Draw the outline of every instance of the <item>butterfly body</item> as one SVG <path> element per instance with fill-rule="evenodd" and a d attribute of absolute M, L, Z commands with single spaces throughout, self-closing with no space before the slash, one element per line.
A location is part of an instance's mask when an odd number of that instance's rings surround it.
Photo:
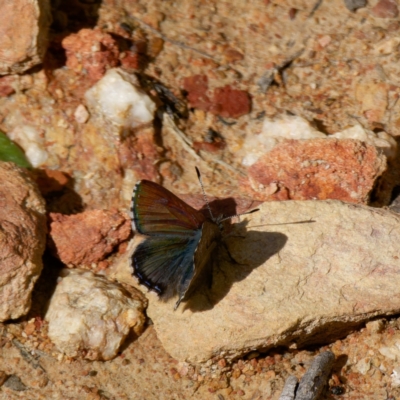
<path fill-rule="evenodd" d="M 207 217 L 199 211 L 193 208 L 163 187 L 151 181 L 143 180 L 136 184 L 133 194 L 131 208 L 132 228 L 138 233 L 142 235 L 144 240 L 139 243 L 132 254 L 132 262 L 133 274 L 138 278 L 139 282 L 157 293 L 161 299 L 167 300 L 177 294 L 178 298 L 175 309 L 179 306 L 180 302 L 187 299 L 205 271 L 212 253 L 221 235 L 220 229 L 217 222 Z"/>

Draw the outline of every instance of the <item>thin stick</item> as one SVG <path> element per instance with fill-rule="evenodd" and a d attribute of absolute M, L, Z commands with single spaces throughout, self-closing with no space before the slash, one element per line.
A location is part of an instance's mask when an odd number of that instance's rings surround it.
<path fill-rule="evenodd" d="M 311 18 L 317 10 L 321 5 L 323 1 L 324 0 L 317 0 L 317 1 L 314 5 L 310 13 L 307 18 Z"/>
<path fill-rule="evenodd" d="M 295 376 L 291 375 L 286 379 L 284 387 L 281 394 L 279 398 L 279 400 L 294 400 L 295 398 L 295 393 L 298 382 L 297 378 Z"/>
<path fill-rule="evenodd" d="M 304 375 L 299 384 L 296 394 L 295 400 L 314 400 L 318 399 L 327 383 L 329 374 L 330 374 L 336 356 L 330 351 L 325 351 L 317 356 L 310 367 Z"/>
<path fill-rule="evenodd" d="M 310 219 L 308 220 L 298 221 L 282 223 L 272 223 L 257 225 L 252 225 L 251 228 L 254 228 L 268 226 L 272 226 L 289 225 L 298 224 L 313 223 L 318 221 Z M 250 226 L 249 227 L 250 229 Z"/>
<path fill-rule="evenodd" d="M 201 156 L 201 157 L 207 161 L 214 162 L 212 163 L 218 164 L 232 172 L 232 173 L 237 174 L 242 176 L 246 176 L 247 175 L 243 172 L 233 167 L 224 161 L 212 156 L 211 156 L 200 150 L 199 152 Z"/>
<path fill-rule="evenodd" d="M 166 125 L 169 125 L 171 129 L 170 130 L 182 145 L 185 150 L 189 153 L 197 160 L 201 160 L 203 161 L 201 157 L 193 150 L 192 145 L 193 144 L 190 138 L 187 137 L 176 125 L 171 118 L 167 113 L 164 113 L 164 121 L 168 121 Z"/>
<path fill-rule="evenodd" d="M 133 19 L 136 21 L 144 28 L 148 30 L 165 41 L 177 46 L 197 53 L 204 57 L 212 60 L 220 64 L 220 61 L 208 54 L 202 51 L 192 47 L 182 42 L 175 40 L 169 38 L 162 33 L 143 21 L 136 17 L 132 15 L 129 17 Z"/>
<path fill-rule="evenodd" d="M 272 83 L 274 79 L 276 73 L 282 73 L 285 69 L 291 65 L 293 61 L 297 58 L 304 52 L 305 48 L 303 47 L 288 57 L 282 62 L 274 68 L 269 70 L 259 79 L 257 83 L 259 87 L 260 93 L 265 93 Z"/>
<path fill-rule="evenodd" d="M 19 351 L 22 357 L 36 369 L 39 368 L 44 372 L 46 372 L 46 371 L 42 366 L 28 350 L 24 347 L 22 343 L 20 343 L 17 339 L 13 339 L 12 342 L 14 345 Z"/>

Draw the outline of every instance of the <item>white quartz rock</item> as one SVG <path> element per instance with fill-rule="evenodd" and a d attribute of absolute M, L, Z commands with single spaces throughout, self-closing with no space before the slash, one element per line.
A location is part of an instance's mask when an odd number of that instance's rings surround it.
<path fill-rule="evenodd" d="M 359 125 L 351 127 L 331 135 L 327 135 L 313 128 L 309 122 L 300 116 L 284 115 L 275 119 L 265 118 L 263 124 L 262 131 L 258 134 L 247 136 L 240 151 L 242 155 L 242 164 L 248 167 L 256 163 L 259 158 L 264 154 L 270 151 L 279 143 L 285 140 L 290 139 L 300 140 L 318 138 L 356 139 L 373 145 L 381 149 L 388 158 L 394 157 L 396 153 L 397 144 L 393 137 L 383 131 L 376 134 L 372 131 L 365 129 Z"/>
<path fill-rule="evenodd" d="M 153 120 L 156 107 L 154 102 L 140 88 L 139 83 L 135 75 L 130 74 L 118 68 L 114 68 L 108 70 L 104 76 L 91 88 L 85 94 L 85 98 L 88 106 L 91 112 L 98 113 L 108 122 L 121 128 L 134 128 L 148 123 Z"/>
<path fill-rule="evenodd" d="M 354 139 L 358 140 L 363 141 L 376 147 L 381 149 L 388 158 L 393 158 L 396 154 L 397 143 L 396 143 L 395 139 L 385 132 L 381 131 L 375 134 L 373 131 L 367 130 L 362 127 L 357 125 L 334 134 L 328 137 L 331 137 L 341 139 L 343 138 L 348 139 Z"/>
<path fill-rule="evenodd" d="M 38 167 L 44 164 L 48 158 L 48 154 L 45 148 L 45 143 L 40 131 L 36 128 L 32 126 L 26 125 L 18 125 L 13 130 L 8 133 L 8 137 L 22 147 L 25 152 L 27 158 L 33 167 Z"/>
<path fill-rule="evenodd" d="M 145 320 L 143 312 L 144 305 L 140 297 L 134 298 L 119 285 L 111 282 L 103 277 L 95 275 L 89 271 L 63 269 L 62 273 L 63 277 L 58 284 L 50 302 L 46 315 L 46 319 L 49 323 L 49 337 L 59 350 L 72 357 L 82 355 L 92 360 L 99 359 L 107 360 L 116 356 L 121 345 L 132 327 L 137 335 L 142 331 Z"/>
<path fill-rule="evenodd" d="M 280 142 L 286 139 L 301 139 L 324 138 L 326 135 L 313 128 L 308 121 L 301 117 L 290 115 L 285 115 L 276 119 L 266 118 L 263 123 L 262 133 L 254 135 L 248 135 L 245 140 L 242 150 L 244 156 L 241 163 L 245 166 L 251 166 L 264 154 L 270 151 Z"/>
<path fill-rule="evenodd" d="M 396 367 L 393 371 L 391 375 L 392 383 L 391 382 L 392 387 L 400 387 L 400 367 Z"/>

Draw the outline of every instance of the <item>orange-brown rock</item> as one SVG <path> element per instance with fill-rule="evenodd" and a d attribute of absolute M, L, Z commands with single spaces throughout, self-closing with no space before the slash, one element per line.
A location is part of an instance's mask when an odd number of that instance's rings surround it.
<path fill-rule="evenodd" d="M 6 97 L 10 95 L 11 94 L 15 93 L 15 88 L 14 90 L 13 84 L 15 80 L 13 76 L 10 75 L 6 76 L 0 77 L 0 97 Z"/>
<path fill-rule="evenodd" d="M 235 89 L 228 85 L 221 87 L 215 89 L 211 99 L 208 94 L 208 79 L 206 75 L 195 75 L 184 78 L 183 83 L 183 87 L 188 93 L 188 99 L 191 106 L 224 117 L 237 118 L 243 115 L 248 114 L 251 110 L 251 100 L 249 95 L 246 91 Z"/>
<path fill-rule="evenodd" d="M 62 41 L 62 45 L 66 52 L 67 59 L 66 66 L 79 74 L 83 69 L 87 71 L 88 76 L 91 80 L 96 81 L 100 79 L 105 73 L 108 68 L 116 67 L 119 63 L 119 50 L 116 42 L 109 34 L 101 32 L 100 30 L 82 29 L 78 33 L 69 35 Z"/>
<path fill-rule="evenodd" d="M 118 211 L 98 210 L 92 210 L 78 214 L 69 216 L 55 213 L 50 213 L 50 244 L 57 257 L 65 264 L 80 265 L 89 265 L 100 261 L 110 254 L 117 245 L 124 241 L 129 237 L 131 230 L 131 225 L 129 220 Z"/>
<path fill-rule="evenodd" d="M 210 106 L 210 99 L 207 94 L 208 88 L 208 79 L 206 75 L 193 75 L 183 79 L 183 85 L 184 89 L 188 92 L 188 98 L 189 102 L 193 107 L 201 109 L 206 111 Z"/>
<path fill-rule="evenodd" d="M 248 169 L 249 177 L 248 183 L 252 185 L 254 198 L 261 200 L 283 200 L 334 199 L 356 203 L 368 203 L 369 195 L 377 179 L 386 168 L 386 158 L 373 146 L 356 140 L 346 139 L 311 139 L 309 140 L 289 140 L 277 145 L 274 149 L 263 156 L 253 165 Z M 274 194 L 269 191 L 270 187 L 274 187 Z"/>
<path fill-rule="evenodd" d="M 220 88 L 216 88 L 214 92 L 213 103 L 210 111 L 215 114 L 224 117 L 234 118 L 238 118 L 243 115 L 248 114 L 251 110 L 251 100 L 249 95 L 246 91 L 240 90 L 235 89 L 228 85 Z"/>
<path fill-rule="evenodd" d="M 123 52 L 125 53 L 121 53 L 120 58 L 120 62 L 122 67 L 128 71 L 133 70 L 139 70 L 141 66 L 141 60 L 140 56 L 138 52 L 128 51 Z"/>

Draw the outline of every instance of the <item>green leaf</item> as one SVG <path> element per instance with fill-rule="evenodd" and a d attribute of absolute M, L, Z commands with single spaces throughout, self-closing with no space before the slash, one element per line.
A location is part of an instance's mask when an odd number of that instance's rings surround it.
<path fill-rule="evenodd" d="M 24 153 L 18 146 L 14 143 L 0 130 L 0 161 L 13 162 L 19 166 L 27 168 L 32 168 Z"/>

